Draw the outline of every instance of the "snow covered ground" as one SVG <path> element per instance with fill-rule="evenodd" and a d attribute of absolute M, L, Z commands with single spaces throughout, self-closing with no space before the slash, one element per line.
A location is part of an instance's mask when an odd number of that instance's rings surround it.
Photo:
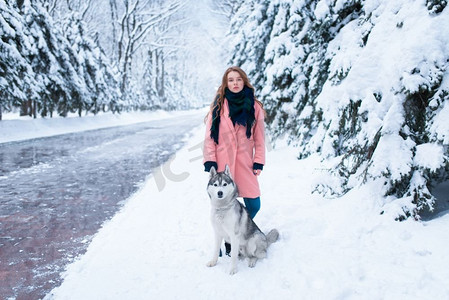
<path fill-rule="evenodd" d="M 297 299 L 449 299 L 448 214 L 428 222 L 405 221 L 397 222 L 387 215 L 380 215 L 382 200 L 375 185 L 353 190 L 342 198 L 326 199 L 311 193 L 315 179 L 326 174 L 315 156 L 302 161 L 296 159 L 297 151 L 281 142 L 275 149 L 268 148 L 266 166 L 260 178 L 262 207 L 255 220 L 262 230 L 279 229 L 281 236 L 280 240 L 269 248 L 268 258 L 259 262 L 254 269 L 248 268 L 245 261 L 239 261 L 239 273 L 229 276 L 230 258 L 220 258 L 217 266 L 211 269 L 205 266 L 211 255 L 213 235 L 209 220 L 210 205 L 205 189 L 208 178 L 202 167 L 201 146 L 204 130 L 202 123 L 188 137 L 189 143 L 176 154 L 171 161 L 154 171 L 154 175 L 125 204 L 121 211 L 103 226 L 93 239 L 86 253 L 67 268 L 62 285 L 51 292 L 45 299 Z M 31 131 L 42 135 L 55 133 L 49 123 L 55 122 L 59 128 L 58 133 L 82 129 L 81 124 L 90 123 L 89 128 L 111 126 L 141 117 L 149 119 L 163 116 L 157 113 L 145 115 L 100 116 L 92 119 L 80 118 L 57 120 L 0 121 L 0 136 L 2 140 L 14 140 L 33 137 Z M 163 113 L 167 117 L 183 113 Z"/>

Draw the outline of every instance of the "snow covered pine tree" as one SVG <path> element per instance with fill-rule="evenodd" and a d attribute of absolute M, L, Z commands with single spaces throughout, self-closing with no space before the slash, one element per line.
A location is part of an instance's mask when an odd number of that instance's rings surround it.
<path fill-rule="evenodd" d="M 385 199 L 380 212 L 399 220 L 409 217 L 419 219 L 421 214 L 439 205 L 432 191 L 437 184 L 449 181 L 449 126 L 443 121 L 449 118 L 448 96 L 449 92 L 449 75 L 447 70 L 449 58 L 449 37 L 441 28 L 449 27 L 449 15 L 446 8 L 446 1 L 379 0 L 366 2 L 361 0 L 343 1 L 300 1 L 284 0 L 270 1 L 246 0 L 234 16 L 233 24 L 246 24 L 229 33 L 238 52 L 229 63 L 241 65 L 255 78 L 258 89 L 262 89 L 261 100 L 266 104 L 270 131 L 277 137 L 287 134 L 290 142 L 298 146 L 300 159 L 318 152 L 329 171 L 316 186 L 316 191 L 336 198 L 357 186 L 370 183 L 378 187 Z M 255 26 L 262 26 L 260 30 L 244 31 Z"/>

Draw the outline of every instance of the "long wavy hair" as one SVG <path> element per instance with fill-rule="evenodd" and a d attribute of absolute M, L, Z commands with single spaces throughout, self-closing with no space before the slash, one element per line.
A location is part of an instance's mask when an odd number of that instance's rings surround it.
<path fill-rule="evenodd" d="M 221 115 L 222 110 L 222 106 L 225 98 L 225 89 L 227 86 L 227 77 L 230 72 L 238 72 L 242 78 L 245 86 L 253 90 L 254 98 L 255 102 L 259 104 L 263 111 L 263 104 L 256 98 L 255 93 L 255 89 L 250 83 L 247 75 L 240 67 L 236 66 L 232 66 L 227 69 L 223 75 L 221 84 L 216 93 L 214 99 L 210 105 L 210 109 L 208 113 L 205 118 L 206 122 L 208 115 L 212 113 L 217 106 Z M 265 110 L 264 113 L 265 115 Z"/>

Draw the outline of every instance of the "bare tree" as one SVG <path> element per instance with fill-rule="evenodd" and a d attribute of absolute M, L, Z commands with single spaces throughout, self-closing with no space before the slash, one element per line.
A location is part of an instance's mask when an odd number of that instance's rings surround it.
<path fill-rule="evenodd" d="M 159 4 L 155 1 L 129 0 L 124 0 L 124 12 L 119 22 L 120 30 L 117 47 L 117 58 L 121 75 L 121 90 L 125 92 L 132 72 L 132 65 L 133 57 L 138 49 L 147 43 L 148 34 L 151 29 L 170 17 L 175 13 L 183 6 L 182 1 L 178 0 L 172 1 L 167 4 Z"/>
<path fill-rule="evenodd" d="M 113 44 L 112 49 L 112 61 L 115 63 L 117 61 L 118 51 L 117 40 L 118 32 L 117 34 L 118 28 L 117 29 L 118 11 L 117 4 L 116 0 L 109 0 L 109 2 L 111 17 L 112 23 L 111 21 L 112 31 L 112 36 L 111 43 Z"/>
<path fill-rule="evenodd" d="M 51 16 L 55 17 L 55 14 L 60 14 L 59 18 L 64 18 L 67 11 L 71 12 L 75 12 L 79 14 L 80 19 L 84 20 L 84 21 L 88 22 L 87 17 L 88 12 L 92 9 L 92 0 L 66 0 L 65 2 L 58 0 L 39 0 L 43 6 Z"/>
<path fill-rule="evenodd" d="M 212 11 L 213 13 L 222 15 L 229 19 L 230 19 L 233 14 L 234 14 L 241 2 L 242 1 L 232 0 L 218 0 L 213 2 L 214 9 Z"/>

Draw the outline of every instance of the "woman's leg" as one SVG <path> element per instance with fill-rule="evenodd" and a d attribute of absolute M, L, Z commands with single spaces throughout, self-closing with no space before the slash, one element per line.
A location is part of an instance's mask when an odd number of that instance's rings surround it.
<path fill-rule="evenodd" d="M 260 203 L 260 197 L 256 197 L 258 198 L 243 198 L 245 205 L 252 220 L 255 217 L 257 213 L 260 209 L 261 204 Z"/>

